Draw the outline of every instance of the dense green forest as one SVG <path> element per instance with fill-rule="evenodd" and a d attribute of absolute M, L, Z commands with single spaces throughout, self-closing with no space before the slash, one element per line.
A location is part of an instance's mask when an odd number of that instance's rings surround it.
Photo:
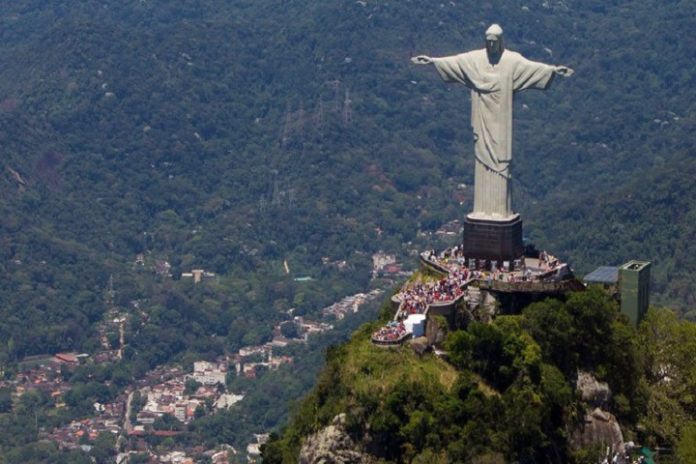
<path fill-rule="evenodd" d="M 87 332 L 76 329 L 101 318 L 102 294 L 113 274 L 123 302 L 149 294 L 148 279 L 131 271 L 135 254 L 147 251 L 172 262 L 174 275 L 196 264 L 229 276 L 269 275 L 268 268 L 289 257 L 294 273 L 320 274 L 320 257 L 347 258 L 358 267 L 367 265 L 362 253 L 382 248 L 400 252 L 419 230 L 430 231 L 467 211 L 470 194 L 456 187 L 471 180 L 466 91 L 441 84 L 433 73 L 409 65 L 407 57 L 417 51 L 445 54 L 478 46 L 482 24 L 494 17 L 506 26 L 506 44 L 536 59 L 570 63 L 578 73 L 546 93 L 521 94 L 515 135 L 517 208 L 525 216 L 529 238 L 571 260 L 581 271 L 635 257 L 655 260 L 655 298 L 686 309 L 693 303 L 690 252 L 691 192 L 684 186 L 692 169 L 693 74 L 682 70 L 694 48 L 679 30 L 687 25 L 689 3 L 667 9 L 646 2 L 586 3 L 573 8 L 559 4 L 484 6 L 331 2 L 239 2 L 226 6 L 195 2 L 176 4 L 149 2 L 52 2 L 50 6 L 39 3 L 5 7 L 1 53 L 5 64 L 0 75 L 3 164 L 2 188 L 3 292 L 3 338 L 22 333 L 14 345 L 19 355 L 53 345 L 80 346 Z M 36 324 L 48 315 L 52 325 Z"/>
<path fill-rule="evenodd" d="M 408 259 L 410 251 L 435 246 L 427 234 L 469 211 L 473 176 L 468 95 L 464 88 L 444 85 L 432 70 L 410 65 L 409 57 L 418 53 L 445 55 L 482 46 L 482 33 L 492 20 L 504 26 L 506 45 L 534 60 L 566 64 L 577 70 L 572 79 L 557 80 L 549 91 L 521 93 L 515 108 L 515 208 L 523 214 L 528 239 L 571 262 L 580 274 L 597 266 L 638 258 L 654 261 L 653 301 L 673 306 L 695 320 L 694 198 L 689 186 L 694 170 L 694 38 L 689 33 L 696 4 L 686 1 L 574 1 L 424 2 L 277 0 L 221 2 L 206 0 L 55 1 L 2 2 L 0 28 L 0 273 L 0 369 L 10 377 L 24 356 L 67 350 L 94 352 L 99 346 L 97 327 L 111 307 L 129 315 L 127 360 L 113 369 L 122 384 L 165 362 L 207 358 L 270 338 L 269 330 L 293 307 L 307 316 L 342 296 L 369 288 L 370 254 L 381 249 Z M 178 278 L 194 266 L 215 272 L 220 278 L 201 288 Z M 321 257 L 349 262 L 345 270 L 324 266 Z M 172 274 L 153 272 L 166 260 Z M 284 399 L 299 397 L 309 380 Z M 303 275 L 315 278 L 307 284 L 293 280 Z M 137 254 L 144 254 L 145 265 L 135 264 Z M 309 364 L 311 378 L 320 363 Z"/>

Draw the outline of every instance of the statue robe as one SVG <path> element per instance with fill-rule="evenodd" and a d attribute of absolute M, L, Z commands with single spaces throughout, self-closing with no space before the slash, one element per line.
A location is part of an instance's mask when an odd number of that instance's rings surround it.
<path fill-rule="evenodd" d="M 511 201 L 511 181 L 510 167 L 512 156 L 512 114 L 513 96 L 515 92 L 527 89 L 547 89 L 551 83 L 554 75 L 554 66 L 528 60 L 518 53 L 504 49 L 498 64 L 490 64 L 485 48 L 451 56 L 432 59 L 442 79 L 449 83 L 461 83 L 470 88 L 472 102 L 471 123 L 474 131 L 475 153 L 475 179 L 474 208 L 471 217 L 483 219 L 508 220 L 513 217 Z"/>

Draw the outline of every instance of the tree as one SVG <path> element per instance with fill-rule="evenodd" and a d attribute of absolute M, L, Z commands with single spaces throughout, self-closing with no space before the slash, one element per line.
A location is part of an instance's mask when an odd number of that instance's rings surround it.
<path fill-rule="evenodd" d="M 9 388 L 0 389 L 0 413 L 7 413 L 12 411 L 13 402 L 12 399 L 12 392 Z"/>
<path fill-rule="evenodd" d="M 571 331 L 574 340 L 573 347 L 577 352 L 579 367 L 584 368 L 595 366 L 600 366 L 604 363 L 606 355 L 606 342 L 611 339 L 612 329 L 612 323 L 619 315 L 618 306 L 605 291 L 595 286 L 590 288 L 586 291 L 572 293 L 568 298 L 564 306 L 573 319 L 573 327 Z"/>
<path fill-rule="evenodd" d="M 687 463 L 696 462 L 696 421 L 691 420 L 682 427 L 676 449 L 679 460 L 683 463 Z"/>
<path fill-rule="evenodd" d="M 194 394 L 202 384 L 194 379 L 190 378 L 185 381 L 185 384 L 184 395 L 190 396 Z"/>
<path fill-rule="evenodd" d="M 299 338 L 299 333 L 296 324 L 292 321 L 286 321 L 280 324 L 280 329 L 281 333 L 284 337 L 289 338 Z"/>
<path fill-rule="evenodd" d="M 184 425 L 180 422 L 177 418 L 170 414 L 164 414 L 157 418 L 153 424 L 153 428 L 156 430 L 173 431 L 178 431 L 182 430 Z"/>
<path fill-rule="evenodd" d="M 90 453 L 95 459 L 98 464 L 105 464 L 113 461 L 113 457 L 115 453 L 116 436 L 114 434 L 107 432 L 102 432 L 97 437 L 92 444 L 92 448 Z"/>
<path fill-rule="evenodd" d="M 525 308 L 523 312 L 523 325 L 541 347 L 543 358 L 552 363 L 568 376 L 574 374 L 578 363 L 578 354 L 575 348 L 575 322 L 572 316 L 560 300 L 548 299 L 541 302 L 534 303 Z"/>
<path fill-rule="evenodd" d="M 640 339 L 639 343 L 646 356 L 645 377 L 650 388 L 646 414 L 643 420 L 650 431 L 659 439 L 675 444 L 680 438 L 680 431 L 696 413 L 696 399 L 693 394 L 696 389 L 696 368 L 693 362 L 696 357 L 696 324 L 678 319 L 674 311 L 664 308 L 651 308 L 639 328 Z"/>

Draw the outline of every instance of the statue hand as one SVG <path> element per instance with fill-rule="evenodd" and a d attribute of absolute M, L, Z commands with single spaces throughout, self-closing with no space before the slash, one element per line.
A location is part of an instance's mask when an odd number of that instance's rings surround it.
<path fill-rule="evenodd" d="M 418 55 L 420 56 L 412 57 L 411 60 L 414 64 L 428 64 L 432 63 L 432 58 L 426 55 Z"/>
<path fill-rule="evenodd" d="M 560 65 L 555 67 L 554 72 L 564 77 L 569 77 L 573 75 L 574 74 L 574 70 L 566 66 L 565 66 Z"/>

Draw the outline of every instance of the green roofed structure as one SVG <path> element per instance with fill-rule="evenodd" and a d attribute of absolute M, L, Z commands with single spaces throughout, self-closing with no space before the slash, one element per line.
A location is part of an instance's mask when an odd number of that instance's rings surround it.
<path fill-rule="evenodd" d="M 627 315 L 632 325 L 637 326 L 647 313 L 649 304 L 650 282 L 650 269 L 651 263 L 647 261 L 633 260 L 619 267 L 619 284 L 621 296 L 621 312 Z"/>
<path fill-rule="evenodd" d="M 632 260 L 621 266 L 601 266 L 583 277 L 584 285 L 601 285 L 607 291 L 620 300 L 621 304 L 621 310 L 629 319 L 632 325 L 637 326 L 646 314 L 649 304 L 650 278 L 650 262 L 644 261 Z"/>

